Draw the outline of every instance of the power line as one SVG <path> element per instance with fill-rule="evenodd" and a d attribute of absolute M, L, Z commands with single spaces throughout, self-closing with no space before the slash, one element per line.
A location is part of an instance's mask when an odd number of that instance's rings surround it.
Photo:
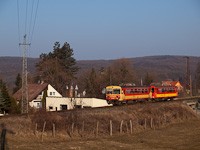
<path fill-rule="evenodd" d="M 24 32 L 23 36 L 26 35 L 26 39 L 31 43 L 33 38 L 37 17 L 39 4 L 39 0 L 26 0 L 26 3 L 23 4 L 24 1 L 20 3 L 20 0 L 17 0 L 17 9 L 18 27 L 18 34 L 19 44 L 21 41 L 21 28 Z"/>
<path fill-rule="evenodd" d="M 32 0 L 32 1 L 31 5 L 32 3 L 31 12 L 30 21 L 29 26 L 29 30 L 28 35 L 30 35 L 31 31 L 32 19 L 33 14 L 33 10 L 34 2 L 36 1 Z"/>
<path fill-rule="evenodd" d="M 26 0 L 26 6 L 25 19 L 25 32 L 24 30 L 25 35 L 27 35 L 26 32 L 27 26 L 27 22 L 28 10 L 28 0 Z"/>
<path fill-rule="evenodd" d="M 18 19 L 18 38 L 19 42 L 18 42 L 19 44 L 21 40 L 20 39 L 20 19 L 19 6 L 19 0 L 17 0 L 17 13 L 18 17 L 17 15 Z"/>
<path fill-rule="evenodd" d="M 39 3 L 39 0 L 37 2 L 35 14 L 33 25 L 32 31 L 30 35 L 30 42 L 32 42 L 33 35 L 35 27 L 37 15 Z"/>
<path fill-rule="evenodd" d="M 32 39 L 32 38 L 34 30 L 36 20 L 38 7 L 39 3 L 39 0 L 37 1 L 36 12 L 35 10 L 35 15 L 33 15 L 34 2 L 32 0 L 32 5 L 29 28 L 28 31 L 29 31 L 29 35 L 27 35 L 27 21 L 29 16 L 27 15 L 29 14 L 28 12 L 29 8 L 28 10 L 29 3 L 28 5 L 28 0 L 26 2 L 25 12 L 24 29 L 24 34 L 23 43 L 20 43 L 20 23 L 19 0 L 17 0 L 17 6 L 18 24 L 18 30 L 19 42 L 19 46 L 23 46 L 23 52 L 22 73 L 22 89 L 21 106 L 21 114 L 28 113 L 29 100 L 28 99 L 28 91 L 27 74 L 28 76 L 27 67 L 27 50 L 29 45 L 30 47 L 31 43 L 27 43 L 27 37 L 31 37 L 31 41 Z M 33 21 L 33 27 L 31 31 L 32 23 Z M 34 20 L 32 21 L 33 16 L 34 16 Z"/>

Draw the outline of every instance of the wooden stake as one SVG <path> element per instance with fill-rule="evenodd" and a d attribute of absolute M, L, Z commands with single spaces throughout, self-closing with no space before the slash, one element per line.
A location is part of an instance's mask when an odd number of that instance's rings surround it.
<path fill-rule="evenodd" d="M 153 118 L 151 118 L 151 120 L 150 127 L 153 128 Z"/>
<path fill-rule="evenodd" d="M 123 120 L 121 120 L 120 127 L 120 135 L 123 131 Z"/>
<path fill-rule="evenodd" d="M 112 120 L 110 120 L 110 136 L 112 136 Z"/>
<path fill-rule="evenodd" d="M 128 125 L 127 121 L 126 124 L 127 134 L 129 132 Z"/>
<path fill-rule="evenodd" d="M 55 124 L 53 122 L 53 137 L 55 137 Z"/>
<path fill-rule="evenodd" d="M 37 128 L 38 126 L 36 122 L 35 126 L 35 130 L 34 133 L 37 137 Z"/>
<path fill-rule="evenodd" d="M 98 136 L 99 128 L 99 121 L 97 121 L 96 128 L 96 136 Z"/>
<path fill-rule="evenodd" d="M 144 127 L 146 131 L 147 124 L 146 117 L 145 120 L 145 125 L 144 123 L 145 126 Z"/>
<path fill-rule="evenodd" d="M 74 123 L 72 123 L 71 130 L 72 135 L 74 132 Z"/>
<path fill-rule="evenodd" d="M 82 132 L 84 132 L 84 120 L 82 123 Z"/>
<path fill-rule="evenodd" d="M 132 120 L 130 120 L 130 132 L 132 135 L 133 129 Z"/>
<path fill-rule="evenodd" d="M 45 130 L 46 122 L 46 120 L 43 125 L 42 136 L 42 143 L 43 141 L 43 135 Z"/>

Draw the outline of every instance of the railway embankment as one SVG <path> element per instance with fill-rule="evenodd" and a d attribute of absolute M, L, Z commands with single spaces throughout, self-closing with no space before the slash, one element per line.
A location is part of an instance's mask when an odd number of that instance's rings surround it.
<path fill-rule="evenodd" d="M 47 112 L 39 111 L 28 116 L 5 116 L 0 118 L 0 121 L 7 130 L 6 143 L 6 147 L 13 149 L 50 149 L 54 148 L 61 149 L 97 149 L 101 148 L 108 149 L 130 149 L 134 148 L 143 149 L 164 149 L 168 148 L 175 149 L 180 148 L 197 149 L 200 147 L 198 139 L 199 139 L 199 117 L 191 107 L 181 101 L 171 101 L 173 102 L 151 103 L 138 103 L 134 105 L 128 105 L 115 107 L 79 109 L 63 112 Z"/>
<path fill-rule="evenodd" d="M 0 122 L 2 123 L 13 133 L 13 137 L 24 136 L 24 137 L 29 136 L 33 138 L 47 138 L 57 136 L 57 137 L 61 136 L 66 138 L 81 137 L 79 138 L 87 137 L 108 136 L 112 136 L 122 134 L 132 134 L 147 130 L 153 130 L 165 127 L 171 124 L 178 123 L 190 120 L 199 119 L 197 113 L 186 104 L 180 101 L 172 101 L 174 102 L 152 103 L 138 103 L 134 105 L 128 105 L 113 107 L 99 108 L 77 109 L 69 111 L 61 112 L 51 112 L 39 111 L 35 113 L 28 116 L 13 116 L 1 117 Z"/>

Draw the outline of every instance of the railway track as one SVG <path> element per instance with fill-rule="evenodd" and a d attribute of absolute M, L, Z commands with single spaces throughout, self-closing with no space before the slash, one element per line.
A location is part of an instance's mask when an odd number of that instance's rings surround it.
<path fill-rule="evenodd" d="M 188 97 L 176 98 L 172 100 L 166 101 L 144 101 L 146 100 L 142 101 L 143 100 L 139 101 L 132 101 L 132 103 L 126 103 L 118 105 L 114 105 L 110 107 L 117 107 L 131 105 L 135 105 L 145 103 L 153 103 L 153 102 L 157 103 L 172 102 L 181 102 L 185 103 L 194 108 L 196 105 L 196 103 L 199 103 L 200 105 L 200 96 L 194 96 L 192 97 Z M 104 108 L 106 107 L 102 107 L 100 108 Z M 109 108 L 108 106 L 107 108 Z M 94 109 L 93 107 L 92 109 Z M 98 107 L 97 109 L 99 109 Z"/>
<path fill-rule="evenodd" d="M 186 97 L 180 98 L 175 98 L 174 101 L 196 101 L 200 100 L 200 96 L 194 96 L 190 97 Z"/>

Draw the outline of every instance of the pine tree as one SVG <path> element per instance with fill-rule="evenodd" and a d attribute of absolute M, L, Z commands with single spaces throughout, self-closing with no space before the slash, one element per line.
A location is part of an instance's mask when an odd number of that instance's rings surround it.
<path fill-rule="evenodd" d="M 44 90 L 43 96 L 42 99 L 42 107 L 45 111 L 46 107 L 46 100 L 47 94 L 47 90 Z"/>
<path fill-rule="evenodd" d="M 199 93 L 200 89 L 200 62 L 198 62 L 195 75 L 196 81 L 196 86 L 198 95 L 200 92 Z"/>
<path fill-rule="evenodd" d="M 151 75 L 150 76 L 148 72 L 147 71 L 144 81 L 144 85 L 148 86 L 149 85 L 153 82 L 153 79 Z"/>
<path fill-rule="evenodd" d="M 9 112 L 11 105 L 11 99 L 7 90 L 5 83 L 4 84 L 2 80 L 0 80 L 0 84 L 1 98 L 1 110 L 6 111 L 4 112 Z"/>
<path fill-rule="evenodd" d="M 49 83 L 57 89 L 60 93 L 64 93 L 65 92 L 65 88 L 67 84 L 69 85 L 71 81 L 75 78 L 75 75 L 78 70 L 78 68 L 76 65 L 76 61 L 73 57 L 73 50 L 67 42 L 61 47 L 59 43 L 60 42 L 56 42 L 53 48 L 53 52 L 51 52 L 48 54 L 41 54 L 40 57 L 40 62 L 36 65 L 38 73 L 38 74 L 42 79 L 40 80 L 42 80 Z"/>
<path fill-rule="evenodd" d="M 88 97 L 97 97 L 98 93 L 96 92 L 98 92 L 97 88 L 98 90 L 98 83 L 95 81 L 97 81 L 97 77 L 96 72 L 94 68 L 93 67 L 89 75 L 85 80 L 85 86 L 86 92 Z"/>
<path fill-rule="evenodd" d="M 5 99 L 3 97 L 1 90 L 0 91 L 0 113 L 3 113 L 4 111 Z"/>
<path fill-rule="evenodd" d="M 15 83 L 15 88 L 13 89 L 13 93 L 17 92 L 21 87 L 22 83 L 22 79 L 19 73 L 18 72 Z"/>

